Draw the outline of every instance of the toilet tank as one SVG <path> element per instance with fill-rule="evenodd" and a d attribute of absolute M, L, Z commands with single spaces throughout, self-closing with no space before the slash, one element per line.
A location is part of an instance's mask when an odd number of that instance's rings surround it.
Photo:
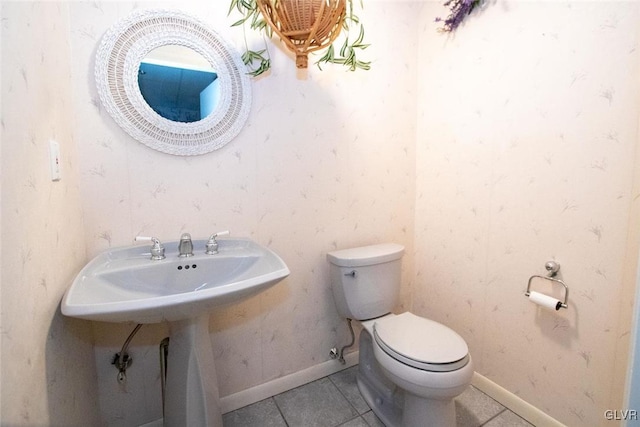
<path fill-rule="evenodd" d="M 392 243 L 374 245 L 334 251 L 327 254 L 327 259 L 330 264 L 330 278 L 335 302 L 340 315 L 349 319 L 363 320 L 375 318 L 389 313 L 398 303 L 401 278 L 401 259 L 404 252 L 404 246 Z"/>

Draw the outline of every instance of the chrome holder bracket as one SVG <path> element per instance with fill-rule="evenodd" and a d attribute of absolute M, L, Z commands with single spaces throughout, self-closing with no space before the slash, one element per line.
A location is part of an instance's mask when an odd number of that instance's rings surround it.
<path fill-rule="evenodd" d="M 548 271 L 547 276 L 535 275 L 531 276 L 529 279 L 526 291 L 525 296 L 529 297 L 531 292 L 531 285 L 533 280 L 537 278 L 549 281 L 555 284 L 561 284 L 564 288 L 564 298 L 562 302 L 558 302 L 556 309 L 557 311 L 561 308 L 568 308 L 568 301 L 569 289 L 563 280 L 555 278 L 558 273 L 560 269 L 560 264 L 554 261 L 548 261 L 545 265 L 545 269 Z"/>

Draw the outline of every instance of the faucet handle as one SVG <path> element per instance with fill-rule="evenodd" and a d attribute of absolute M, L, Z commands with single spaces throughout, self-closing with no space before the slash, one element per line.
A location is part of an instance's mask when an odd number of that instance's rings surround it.
<path fill-rule="evenodd" d="M 210 240 L 212 238 L 216 239 L 215 238 L 228 235 L 230 234 L 230 231 L 228 230 L 224 230 L 226 231 L 221 231 L 214 234 L 210 236 Z"/>
<path fill-rule="evenodd" d="M 228 235 L 230 234 L 230 230 L 224 230 L 226 231 L 221 231 L 213 234 L 210 236 L 208 241 L 206 244 L 206 249 L 205 254 L 211 255 L 219 253 L 218 252 L 218 243 L 216 240 L 217 237 Z"/>
<path fill-rule="evenodd" d="M 136 236 L 133 241 L 149 241 L 153 243 L 151 250 L 151 260 L 161 260 L 165 258 L 165 249 L 161 242 L 155 237 L 140 236 Z"/>

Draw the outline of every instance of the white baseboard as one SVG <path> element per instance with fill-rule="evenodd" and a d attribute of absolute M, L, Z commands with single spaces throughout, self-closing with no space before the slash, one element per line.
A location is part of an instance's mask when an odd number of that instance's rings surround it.
<path fill-rule="evenodd" d="M 526 420 L 530 423 L 537 427 L 566 427 L 566 426 L 534 406 L 525 401 L 516 395 L 500 386 L 487 378 L 476 372 L 475 371 L 472 380 L 472 385 L 486 394 L 510 410 Z"/>
<path fill-rule="evenodd" d="M 345 356 L 346 365 L 342 365 L 336 360 L 331 360 L 248 389 L 220 398 L 221 413 L 226 413 L 260 401 L 327 376 L 358 364 L 359 351 L 355 351 Z M 532 424 L 537 427 L 566 427 L 566 426 L 534 406 L 475 371 L 472 380 L 472 385 Z M 153 427 L 161 425 L 161 419 L 140 427 Z"/>
<path fill-rule="evenodd" d="M 337 360 L 331 360 L 251 388 L 221 398 L 220 404 L 222 413 L 226 413 L 260 401 L 327 376 L 357 364 L 359 354 L 358 351 L 345 355 L 346 364 L 342 365 Z M 478 373 L 474 372 L 471 384 L 510 410 L 537 427 L 566 427 L 566 426 L 534 406 L 530 404 L 511 392 Z"/>
<path fill-rule="evenodd" d="M 338 360 L 330 360 L 286 376 L 275 379 L 268 382 L 221 398 L 220 405 L 222 413 L 226 413 L 260 401 L 327 376 L 357 364 L 359 352 L 355 351 L 345 355 L 346 364 L 342 365 Z"/>

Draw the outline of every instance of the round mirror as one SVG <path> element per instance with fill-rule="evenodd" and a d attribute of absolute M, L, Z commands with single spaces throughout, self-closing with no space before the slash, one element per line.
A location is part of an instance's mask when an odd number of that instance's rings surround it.
<path fill-rule="evenodd" d="M 203 56 L 191 49 L 177 45 L 165 45 L 157 48 L 148 53 L 141 61 L 138 76 L 138 85 L 143 98 L 150 107 L 159 115 L 171 121 L 188 123 L 202 120 L 212 113 L 217 104 L 219 93 L 219 80 L 216 72 Z"/>
<path fill-rule="evenodd" d="M 240 55 L 233 47 L 201 22 L 179 11 L 157 10 L 142 10 L 135 12 L 112 26 L 104 36 L 96 55 L 96 83 L 102 103 L 117 123 L 135 139 L 156 150 L 175 155 L 199 155 L 221 148 L 240 132 L 249 115 L 251 99 L 250 81 Z M 164 73 L 173 74 L 174 78 L 160 76 L 155 72 L 162 67 Z M 175 88 L 168 80 L 175 80 Z"/>

